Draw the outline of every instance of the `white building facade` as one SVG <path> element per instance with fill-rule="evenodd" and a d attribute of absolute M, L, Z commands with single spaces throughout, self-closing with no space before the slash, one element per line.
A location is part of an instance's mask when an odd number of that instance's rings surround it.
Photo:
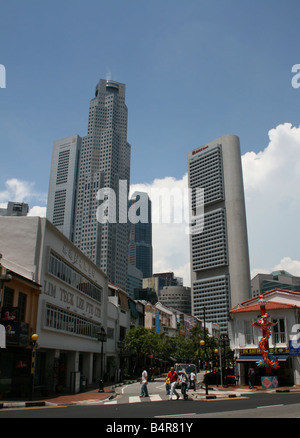
<path fill-rule="evenodd" d="M 96 380 L 100 377 L 101 347 L 97 334 L 102 327 L 107 330 L 107 314 L 108 278 L 102 271 L 45 218 L 33 217 L 1 217 L 0 222 L 0 245 L 3 256 L 8 260 L 22 267 L 31 280 L 38 282 L 42 287 L 39 299 L 36 331 L 38 335 L 38 349 L 36 371 L 36 384 L 44 386 L 50 385 L 50 391 L 57 388 L 79 390 L 79 376 L 83 374 L 89 383 Z M 104 355 L 106 346 L 104 342 Z"/>
<path fill-rule="evenodd" d="M 269 350 L 279 362 L 279 369 L 273 372 L 278 378 L 279 386 L 294 385 L 300 385 L 300 292 L 291 291 L 279 289 L 274 289 L 262 295 L 266 301 L 265 308 L 271 322 L 277 322 L 276 326 L 271 328 L 271 336 L 269 340 Z M 251 325 L 259 318 L 260 310 L 259 297 L 255 297 L 238 305 L 230 311 L 231 320 L 230 323 L 230 346 L 234 351 L 239 374 L 242 383 L 247 383 L 247 371 L 250 366 L 254 367 L 256 374 L 256 384 L 260 385 L 260 378 L 266 374 L 265 368 L 257 366 L 257 361 L 261 359 L 261 353 L 259 349 L 259 342 L 262 337 L 262 330 L 258 327 Z"/>
<path fill-rule="evenodd" d="M 203 319 L 203 307 L 205 307 L 207 321 L 219 324 L 223 333 L 227 333 L 228 325 L 228 313 L 230 308 L 251 297 L 249 258 L 245 206 L 242 171 L 239 138 L 233 135 L 226 135 L 192 151 L 188 155 L 188 176 L 189 186 L 192 190 L 191 209 L 192 210 L 190 240 L 191 283 L 192 289 L 192 314 L 198 318 Z M 203 204 L 204 221 L 194 221 L 201 203 Z M 197 199 L 197 189 L 204 189 L 204 199 Z"/>
<path fill-rule="evenodd" d="M 69 240 L 73 241 L 75 209 L 77 181 L 78 163 L 81 146 L 81 137 L 74 135 L 69 137 L 55 141 L 53 147 L 49 184 L 47 207 L 47 219 L 55 225 Z"/>

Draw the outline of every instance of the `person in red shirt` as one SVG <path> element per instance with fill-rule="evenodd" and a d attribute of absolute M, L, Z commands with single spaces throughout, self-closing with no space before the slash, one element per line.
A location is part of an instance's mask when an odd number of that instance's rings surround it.
<path fill-rule="evenodd" d="M 173 367 L 171 367 L 169 372 L 168 372 L 167 376 L 170 380 L 171 387 L 170 392 L 169 400 L 173 400 L 172 399 L 173 394 L 177 396 L 177 400 L 179 399 L 179 395 L 176 390 L 175 388 L 179 378 L 177 373 L 176 372 Z"/>

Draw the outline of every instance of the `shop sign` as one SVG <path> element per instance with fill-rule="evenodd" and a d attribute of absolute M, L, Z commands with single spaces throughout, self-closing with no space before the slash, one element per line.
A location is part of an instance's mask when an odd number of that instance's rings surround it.
<path fill-rule="evenodd" d="M 247 354 L 252 355 L 257 354 L 261 354 L 261 353 L 260 349 L 256 348 L 252 348 L 254 349 L 242 349 L 240 350 L 240 354 L 247 355 Z M 287 353 L 287 349 L 285 348 L 270 348 L 269 351 L 274 354 L 274 353 L 278 354 L 282 354 Z"/>
<path fill-rule="evenodd" d="M 19 308 L 15 307 L 4 307 L 2 308 L 1 317 L 1 324 L 5 327 L 6 335 L 6 341 L 7 345 L 18 345 L 19 343 L 20 326 L 19 325 Z"/>
<path fill-rule="evenodd" d="M 300 356 L 300 343 L 296 343 L 295 341 L 289 341 L 289 355 L 292 356 Z"/>

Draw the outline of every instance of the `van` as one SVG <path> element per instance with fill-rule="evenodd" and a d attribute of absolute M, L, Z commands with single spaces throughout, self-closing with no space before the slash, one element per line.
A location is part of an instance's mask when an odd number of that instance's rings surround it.
<path fill-rule="evenodd" d="M 185 370 L 187 374 L 189 374 L 193 371 L 196 375 L 197 371 L 197 369 L 195 364 L 181 363 L 176 363 L 175 362 L 174 369 L 178 375 L 182 370 Z"/>

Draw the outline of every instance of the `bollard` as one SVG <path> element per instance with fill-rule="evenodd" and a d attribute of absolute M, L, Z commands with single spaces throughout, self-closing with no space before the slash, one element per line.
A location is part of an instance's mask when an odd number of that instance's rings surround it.
<path fill-rule="evenodd" d="M 104 387 L 103 380 L 101 379 L 98 380 L 99 388 L 98 392 L 104 392 L 103 385 Z"/>

